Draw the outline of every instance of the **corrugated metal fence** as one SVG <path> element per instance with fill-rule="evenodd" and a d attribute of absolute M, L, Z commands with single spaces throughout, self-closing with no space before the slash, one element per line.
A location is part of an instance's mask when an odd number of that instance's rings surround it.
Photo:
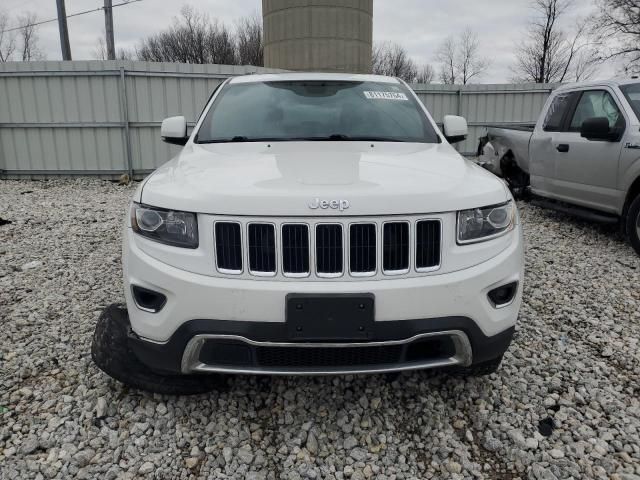
<path fill-rule="evenodd" d="M 24 174 L 88 174 L 119 175 L 126 171 L 144 175 L 169 159 L 180 149 L 161 142 L 159 132 L 161 121 L 167 116 L 184 115 L 193 124 L 213 89 L 229 76 L 260 72 L 273 72 L 277 70 L 249 66 L 201 65 L 123 61 L 76 61 L 72 62 L 28 62 L 0 63 L 0 172 L 10 176 Z"/>
<path fill-rule="evenodd" d="M 128 171 L 141 176 L 162 164 L 177 152 L 179 148 L 160 142 L 159 127 L 163 117 L 182 114 L 193 124 L 213 89 L 227 77 L 256 72 L 273 72 L 277 70 L 247 66 L 195 65 L 125 61 L 76 61 L 72 62 L 17 62 L 0 64 L 0 175 L 96 174 L 114 176 Z M 459 114 L 466 117 L 470 126 L 470 138 L 459 146 L 460 151 L 472 155 L 485 124 L 521 124 L 535 121 L 551 88 L 545 85 L 476 85 L 463 87 L 440 85 L 412 85 L 439 123 L 445 114 Z"/>

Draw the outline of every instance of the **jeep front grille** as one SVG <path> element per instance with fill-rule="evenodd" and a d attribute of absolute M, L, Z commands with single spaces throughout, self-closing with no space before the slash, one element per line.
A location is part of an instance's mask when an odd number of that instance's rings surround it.
<path fill-rule="evenodd" d="M 377 251 L 376 246 L 376 225 L 372 223 L 356 223 L 350 225 L 350 240 L 349 247 L 350 269 L 351 273 L 357 276 L 374 275 L 377 269 L 376 260 L 376 255 Z"/>
<path fill-rule="evenodd" d="M 384 220 L 317 218 L 300 220 L 296 219 L 289 220 L 245 219 L 241 217 L 233 220 L 214 220 L 214 233 L 215 261 L 218 272 L 223 274 L 262 277 L 274 277 L 336 279 L 343 276 L 358 278 L 362 277 L 397 276 L 434 271 L 441 265 L 441 219 L 392 219 Z"/>
<path fill-rule="evenodd" d="M 419 221 L 416 225 L 416 266 L 417 270 L 434 268 L 440 264 L 440 251 L 441 227 L 440 222 L 428 221 Z"/>
<path fill-rule="evenodd" d="M 316 226 L 316 271 L 318 275 L 325 276 L 340 276 L 343 272 L 343 238 L 342 225 L 338 224 L 320 224 Z"/>
<path fill-rule="evenodd" d="M 254 223 L 249 225 L 248 230 L 249 269 L 253 275 L 271 275 L 276 273 L 276 255 L 275 232 L 275 226 L 271 224 Z"/>
<path fill-rule="evenodd" d="M 310 273 L 309 266 L 309 227 L 305 224 L 286 224 L 282 226 L 282 266 L 284 274 L 288 276 L 306 276 Z"/>
<path fill-rule="evenodd" d="M 409 269 L 409 256 L 410 252 L 409 241 L 409 224 L 406 222 L 390 222 L 384 224 L 383 239 L 383 271 L 388 274 L 400 274 L 407 273 Z"/>
<path fill-rule="evenodd" d="M 241 227 L 239 223 L 233 222 L 216 222 L 214 226 L 216 246 L 216 259 L 219 270 L 224 273 L 237 274 L 242 273 L 242 250 Z"/>

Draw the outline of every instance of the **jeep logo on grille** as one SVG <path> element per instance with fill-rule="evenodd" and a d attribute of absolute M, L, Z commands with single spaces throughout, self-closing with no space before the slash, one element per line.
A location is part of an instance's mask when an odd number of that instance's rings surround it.
<path fill-rule="evenodd" d="M 341 211 L 347 210 L 350 206 L 350 202 L 348 200 L 344 199 L 324 200 L 319 198 L 315 198 L 312 202 L 308 204 L 309 208 L 314 210 L 319 208 L 322 209 L 329 209 L 329 208 Z"/>

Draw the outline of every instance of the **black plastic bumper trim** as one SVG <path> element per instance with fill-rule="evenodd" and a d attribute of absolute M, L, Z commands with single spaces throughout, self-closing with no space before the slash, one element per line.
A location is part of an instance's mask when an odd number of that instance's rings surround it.
<path fill-rule="evenodd" d="M 177 373 L 181 372 L 181 365 L 183 353 L 188 342 L 196 335 L 206 334 L 235 335 L 242 336 L 255 341 L 274 342 L 290 342 L 285 322 L 256 322 L 196 319 L 186 322 L 172 335 L 168 342 L 160 344 L 142 339 L 131 331 L 129 337 L 129 345 L 131 349 L 141 361 L 154 370 Z M 506 351 L 513 337 L 515 328 L 510 328 L 493 336 L 486 336 L 472 319 L 464 317 L 442 317 L 428 319 L 375 322 L 371 341 L 379 341 L 402 340 L 424 333 L 457 330 L 461 330 L 467 335 L 472 347 L 472 363 L 476 364 L 497 358 Z"/>

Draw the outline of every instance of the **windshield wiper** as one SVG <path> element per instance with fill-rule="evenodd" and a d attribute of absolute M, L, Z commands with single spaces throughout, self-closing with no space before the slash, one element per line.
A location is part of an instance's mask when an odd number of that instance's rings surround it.
<path fill-rule="evenodd" d="M 291 137 L 278 138 L 276 137 L 268 138 L 253 138 L 239 135 L 229 138 L 201 140 L 195 142 L 201 144 L 220 143 L 260 142 L 267 142 L 271 141 L 275 142 L 280 141 L 367 141 L 390 142 L 405 142 L 405 140 L 391 138 L 387 137 L 365 136 L 351 136 L 344 134 L 337 133 L 326 136 Z"/>
<path fill-rule="evenodd" d="M 201 144 L 216 143 L 228 143 L 249 142 L 253 142 L 270 141 L 274 139 L 262 138 L 252 138 L 245 136 L 237 135 L 239 136 L 234 136 L 230 138 L 216 139 L 200 140 L 196 142 Z"/>
<path fill-rule="evenodd" d="M 385 137 L 365 136 L 351 136 L 344 134 L 332 134 L 327 136 L 307 137 L 303 137 L 299 138 L 299 140 L 312 141 L 370 141 L 393 142 L 403 142 L 404 140 L 397 139 Z M 290 140 L 298 140 L 294 138 L 289 139 Z"/>
<path fill-rule="evenodd" d="M 406 140 L 399 139 L 387 137 L 365 136 L 359 136 L 357 137 L 350 137 L 350 140 L 355 141 L 368 141 L 389 142 L 409 142 Z"/>

